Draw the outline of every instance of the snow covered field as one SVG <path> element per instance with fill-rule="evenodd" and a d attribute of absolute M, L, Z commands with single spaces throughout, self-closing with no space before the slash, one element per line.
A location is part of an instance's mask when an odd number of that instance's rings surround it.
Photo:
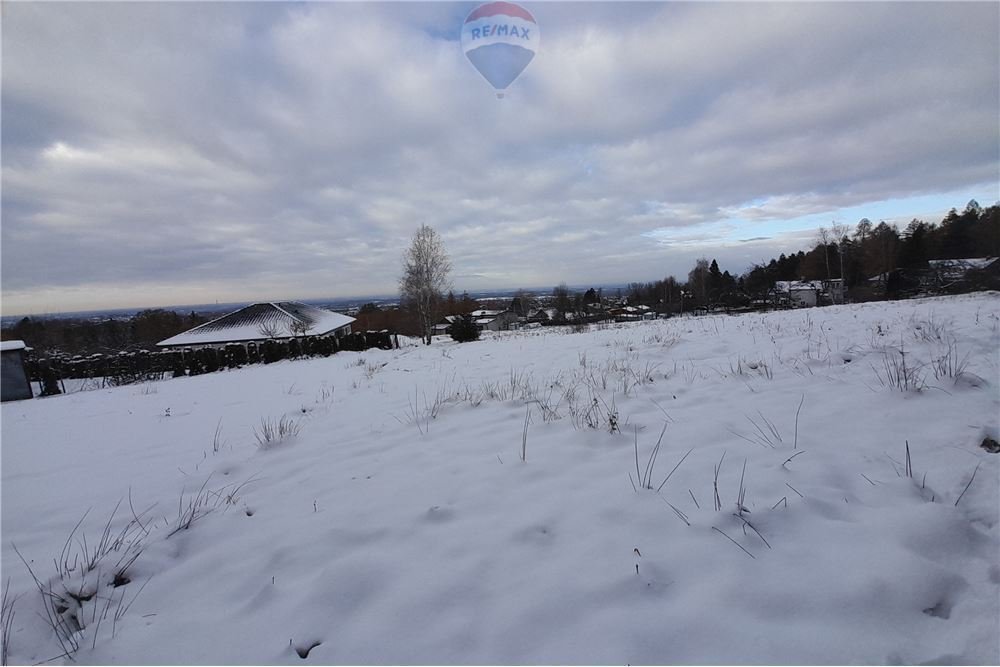
<path fill-rule="evenodd" d="M 1000 607 L 999 455 L 980 448 L 985 437 L 996 440 L 1000 410 L 1000 294 L 987 294 L 729 317 L 717 316 L 619 325 L 579 334 L 557 329 L 497 335 L 479 342 L 353 353 L 2 405 L 2 568 L 15 601 L 8 648 L 11 663 L 46 661 L 73 647 L 80 663 L 176 664 L 289 663 L 999 663 Z M 28 562 L 61 615 L 46 607 L 14 546 Z M 298 434 L 258 444 L 281 419 Z M 100 537 L 117 504 L 107 540 Z"/>

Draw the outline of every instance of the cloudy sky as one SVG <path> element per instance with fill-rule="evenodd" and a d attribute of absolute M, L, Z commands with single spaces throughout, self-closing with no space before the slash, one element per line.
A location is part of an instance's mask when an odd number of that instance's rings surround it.
<path fill-rule="evenodd" d="M 402 253 L 421 222 L 439 231 L 453 260 L 455 290 L 616 283 L 685 275 L 699 256 L 713 257 L 734 274 L 784 251 L 808 248 L 820 224 L 922 218 L 934 221 L 974 197 L 986 206 L 999 200 L 1000 4 L 983 3 L 525 3 L 542 30 L 538 55 L 501 101 L 465 58 L 459 42 L 461 23 L 477 3 L 3 3 L 2 12 L 2 309 L 5 314 L 285 298 L 313 298 L 394 293 Z"/>

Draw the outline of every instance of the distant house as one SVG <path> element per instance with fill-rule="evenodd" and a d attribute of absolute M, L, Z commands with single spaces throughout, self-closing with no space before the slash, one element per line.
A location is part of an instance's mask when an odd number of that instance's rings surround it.
<path fill-rule="evenodd" d="M 456 321 L 461 319 L 461 315 L 446 315 L 442 321 L 432 326 L 432 335 L 448 334 L 448 328 Z"/>
<path fill-rule="evenodd" d="M 928 265 L 938 288 L 947 289 L 961 283 L 967 282 L 976 275 L 987 276 L 995 278 L 1000 274 L 1000 258 L 992 257 L 982 257 L 984 258 L 947 259 L 929 260 Z"/>
<path fill-rule="evenodd" d="M 478 310 L 472 312 L 470 315 L 480 331 L 497 331 L 508 330 L 511 326 L 519 321 L 516 314 L 508 310 Z"/>
<path fill-rule="evenodd" d="M 24 342 L 19 340 L 0 341 L 0 401 L 30 399 L 33 395 L 28 375 L 24 363 L 24 354 L 27 348 Z"/>
<path fill-rule="evenodd" d="M 516 315 L 519 319 L 524 320 L 528 319 L 530 313 L 534 310 L 532 300 L 526 297 L 518 296 L 512 297 L 512 299 L 508 309 Z"/>
<path fill-rule="evenodd" d="M 845 295 L 843 279 L 838 278 L 836 279 L 821 280 L 822 288 L 822 294 L 834 304 L 843 304 Z"/>
<path fill-rule="evenodd" d="M 285 340 L 293 338 L 335 336 L 339 338 L 351 332 L 351 324 L 356 319 L 346 315 L 296 302 L 280 302 L 255 303 L 159 342 L 157 346 L 170 348 L 179 347 L 211 347 L 232 344 L 262 343 L 267 340 Z"/>
<path fill-rule="evenodd" d="M 609 315 L 619 322 L 637 320 L 641 319 L 642 313 L 637 307 L 625 305 L 627 306 L 609 309 Z"/>
<path fill-rule="evenodd" d="M 879 287 L 884 287 L 889 277 L 889 272 L 882 272 L 866 279 L 866 282 L 871 286 L 876 288 Z"/>
<path fill-rule="evenodd" d="M 941 286 L 933 271 L 926 269 L 916 269 L 904 268 L 881 273 L 868 279 L 866 283 L 872 294 L 892 298 L 911 296 L 921 293 L 934 293 L 940 290 Z"/>
<path fill-rule="evenodd" d="M 823 284 L 819 281 L 776 281 L 774 290 L 779 299 L 787 299 L 792 306 L 801 307 L 812 307 L 818 305 L 819 295 L 823 290 Z"/>
<path fill-rule="evenodd" d="M 555 309 L 544 309 L 540 308 L 530 311 L 528 317 L 528 322 L 539 323 L 547 322 L 555 318 Z"/>
<path fill-rule="evenodd" d="M 891 297 L 917 295 L 915 294 L 961 291 L 979 288 L 1000 289 L 1000 258 L 992 257 L 977 258 L 929 260 L 927 268 L 903 268 L 881 273 L 866 280 L 870 288 Z"/>

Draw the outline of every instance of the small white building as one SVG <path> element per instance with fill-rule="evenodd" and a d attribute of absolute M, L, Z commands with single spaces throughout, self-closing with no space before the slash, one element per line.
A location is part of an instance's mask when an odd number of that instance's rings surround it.
<path fill-rule="evenodd" d="M 517 315 L 511 311 L 507 310 L 477 310 L 470 314 L 474 322 L 481 331 L 497 331 L 508 330 L 512 324 L 516 324 L 519 320 Z"/>
<path fill-rule="evenodd" d="M 819 295 L 822 291 L 823 287 L 820 281 L 776 281 L 775 286 L 775 291 L 779 297 L 787 298 L 792 305 L 798 307 L 813 307 L 818 305 Z"/>
<path fill-rule="evenodd" d="M 833 304 L 840 304 L 844 303 L 845 292 L 843 279 L 838 278 L 821 281 L 823 288 L 823 293 Z"/>
<path fill-rule="evenodd" d="M 29 399 L 33 397 L 30 381 L 24 363 L 24 355 L 27 349 L 25 343 L 20 340 L 0 341 L 0 401 Z"/>

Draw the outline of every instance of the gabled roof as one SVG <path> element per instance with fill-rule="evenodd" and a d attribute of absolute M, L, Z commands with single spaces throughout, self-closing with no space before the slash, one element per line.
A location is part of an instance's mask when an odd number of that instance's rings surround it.
<path fill-rule="evenodd" d="M 928 260 L 929 267 L 936 269 L 945 268 L 959 268 L 967 270 L 977 270 L 986 268 L 998 259 L 994 257 L 983 257 L 979 258 L 951 259 L 944 259 Z"/>
<path fill-rule="evenodd" d="M 432 329 L 444 329 L 449 327 L 457 321 L 461 320 L 463 316 L 457 315 L 446 315 L 441 321 L 436 324 L 432 326 Z"/>
<path fill-rule="evenodd" d="M 782 292 L 823 290 L 821 281 L 775 281 L 775 289 Z"/>
<path fill-rule="evenodd" d="M 158 346 L 208 345 L 270 339 L 286 339 L 298 335 L 325 335 L 352 323 L 356 319 L 346 315 L 296 302 L 280 302 L 255 303 L 189 330 L 159 342 Z"/>
<path fill-rule="evenodd" d="M 958 280 L 964 277 L 969 271 L 986 269 L 996 262 L 998 258 L 990 257 L 982 257 L 982 258 L 948 259 L 929 260 L 928 264 L 930 268 L 946 279 L 953 280 Z"/>

